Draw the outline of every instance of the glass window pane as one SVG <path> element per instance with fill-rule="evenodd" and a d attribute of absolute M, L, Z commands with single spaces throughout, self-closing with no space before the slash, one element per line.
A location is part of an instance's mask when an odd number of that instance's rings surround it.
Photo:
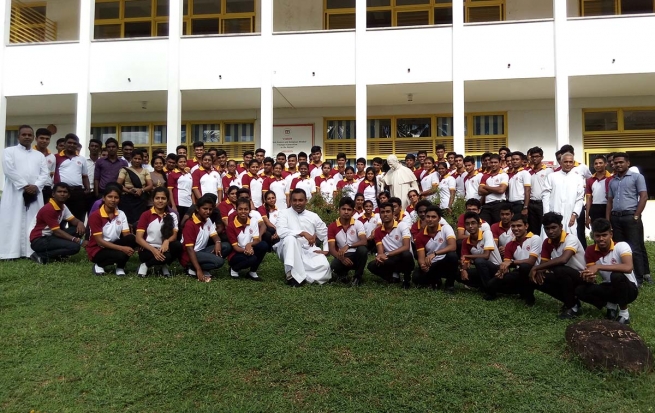
<path fill-rule="evenodd" d="M 654 5 L 652 0 L 622 0 L 620 4 L 621 4 L 621 14 L 638 14 L 653 13 L 654 9 Z"/>
<path fill-rule="evenodd" d="M 412 11 L 410 12 L 398 12 L 396 18 L 396 26 L 410 26 L 429 25 L 429 11 Z"/>
<path fill-rule="evenodd" d="M 156 12 L 156 16 L 169 16 L 169 0 L 157 0 Z"/>
<path fill-rule="evenodd" d="M 326 137 L 328 140 L 345 139 L 356 139 L 356 120 L 328 120 L 327 123 Z"/>
<path fill-rule="evenodd" d="M 436 123 L 437 131 L 437 137 L 447 137 L 454 136 L 453 131 L 453 117 L 437 117 L 437 125 Z"/>
<path fill-rule="evenodd" d="M 108 3 L 95 3 L 95 19 L 116 19 L 120 18 L 120 6 L 119 2 L 112 2 Z"/>
<path fill-rule="evenodd" d="M 505 133 L 504 128 L 504 115 L 482 115 L 478 116 L 474 116 L 473 121 L 473 135 L 502 135 Z"/>
<path fill-rule="evenodd" d="M 452 24 L 452 8 L 444 7 L 434 8 L 434 24 Z"/>
<path fill-rule="evenodd" d="M 655 130 L 655 110 L 625 110 L 624 113 L 624 130 Z"/>
<path fill-rule="evenodd" d="M 193 19 L 191 22 L 191 34 L 194 35 L 219 34 L 219 19 Z"/>
<path fill-rule="evenodd" d="M 151 17 L 151 0 L 131 0 L 131 1 L 125 1 L 124 17 L 128 18 Z"/>
<path fill-rule="evenodd" d="M 367 122 L 367 138 L 371 139 L 380 138 L 392 138 L 391 127 L 391 119 L 368 119 Z"/>
<path fill-rule="evenodd" d="M 5 147 L 9 147 L 18 145 L 18 131 L 16 130 L 6 130 L 5 135 Z"/>
<path fill-rule="evenodd" d="M 152 24 L 149 20 L 145 22 L 126 22 L 124 26 L 124 37 L 126 38 L 147 37 L 151 37 L 152 33 Z"/>
<path fill-rule="evenodd" d="M 225 123 L 224 143 L 233 142 L 254 142 L 254 123 Z"/>
<path fill-rule="evenodd" d="M 184 16 L 188 16 L 189 14 L 189 0 L 184 0 L 183 5 L 183 14 Z"/>
<path fill-rule="evenodd" d="M 486 22 L 501 21 L 501 14 L 502 6 L 498 5 L 498 6 L 472 7 L 468 7 L 468 18 L 467 22 Z"/>
<path fill-rule="evenodd" d="M 367 28 L 390 27 L 392 22 L 391 15 L 391 11 L 367 11 Z"/>
<path fill-rule="evenodd" d="M 91 127 L 91 138 L 98 139 L 105 143 L 107 139 L 112 138 L 117 139 L 117 128 L 114 126 L 104 126 L 100 127 Z"/>
<path fill-rule="evenodd" d="M 163 144 L 167 143 L 167 126 L 165 125 L 156 125 L 154 126 L 153 137 L 153 144 Z"/>
<path fill-rule="evenodd" d="M 391 0 L 367 0 L 367 7 L 386 7 L 391 5 Z"/>
<path fill-rule="evenodd" d="M 229 34 L 248 33 L 252 33 L 252 18 L 238 18 L 236 19 L 223 19 L 223 33 Z"/>
<path fill-rule="evenodd" d="M 255 7 L 254 0 L 226 0 L 226 13 L 247 13 L 255 11 Z"/>
<path fill-rule="evenodd" d="M 356 6 L 355 7 L 356 0 L 327 0 L 326 4 L 326 8 L 329 9 L 350 8 L 355 8 Z"/>
<path fill-rule="evenodd" d="M 615 111 L 609 111 L 607 112 L 588 112 L 584 113 L 584 117 L 585 131 L 589 132 L 594 131 L 613 131 L 618 130 L 618 113 Z"/>
<path fill-rule="evenodd" d="M 614 0 L 583 0 L 582 9 L 583 7 L 583 15 L 586 16 L 615 15 L 615 5 Z"/>
<path fill-rule="evenodd" d="M 181 125 L 181 143 L 186 143 L 187 138 L 186 135 L 187 135 L 186 130 L 186 125 Z"/>
<path fill-rule="evenodd" d="M 401 138 L 424 137 L 431 137 L 431 118 L 401 118 L 397 120 L 397 137 Z"/>
<path fill-rule="evenodd" d="M 156 35 L 159 36 L 165 37 L 169 35 L 169 23 L 167 22 L 160 22 L 162 23 L 157 23 L 157 31 Z"/>
<path fill-rule="evenodd" d="M 221 0 L 193 0 L 193 15 L 212 14 L 221 14 Z"/>
<path fill-rule="evenodd" d="M 332 14 L 328 15 L 328 23 L 327 28 L 331 30 L 340 29 L 355 29 L 355 22 L 356 18 L 354 13 L 349 13 L 347 14 Z"/>
<path fill-rule="evenodd" d="M 411 5 L 415 5 L 430 4 L 430 0 L 396 0 L 396 5 L 398 6 Z"/>
<path fill-rule="evenodd" d="M 115 24 L 113 25 L 96 25 L 94 28 L 94 39 L 112 39 L 121 37 L 121 24 Z"/>
<path fill-rule="evenodd" d="M 191 141 L 194 142 L 198 141 L 219 143 L 221 134 L 220 133 L 220 124 L 194 124 L 191 128 Z"/>
<path fill-rule="evenodd" d="M 126 141 L 130 141 L 137 145 L 149 145 L 150 143 L 149 126 L 145 125 L 143 126 L 121 126 L 121 137 L 120 139 L 121 143 Z"/>

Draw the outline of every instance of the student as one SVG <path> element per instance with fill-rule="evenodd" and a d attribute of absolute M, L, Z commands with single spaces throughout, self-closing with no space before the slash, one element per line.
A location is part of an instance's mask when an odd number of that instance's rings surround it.
<path fill-rule="evenodd" d="M 577 299 L 575 293 L 576 288 L 584 282 L 580 274 L 585 268 L 585 252 L 575 233 L 569 235 L 563 230 L 562 215 L 553 212 L 549 212 L 543 215 L 542 224 L 547 238 L 543 241 L 541 255 L 541 263 L 533 267 L 530 273 L 531 284 L 527 300 L 534 301 L 533 292 L 535 288 L 564 303 L 559 319 L 570 319 L 578 317 L 582 313 L 581 304 Z"/>
<path fill-rule="evenodd" d="M 409 229 L 411 226 L 413 220 L 411 214 L 406 213 L 406 212 L 402 207 L 402 202 L 400 198 L 394 197 L 390 197 L 389 202 L 394 206 L 394 217 L 396 221 L 405 223 Z"/>
<path fill-rule="evenodd" d="M 465 239 L 470 235 L 466 230 L 465 225 L 464 219 L 466 212 L 471 212 L 473 212 L 479 215 L 481 210 L 481 203 L 478 199 L 472 198 L 465 201 L 465 210 L 467 211 L 459 216 L 457 222 L 457 232 L 456 236 L 458 241 Z M 485 221 L 481 219 L 481 224 L 480 228 L 484 231 L 491 229 L 490 225 Z M 461 244 L 458 242 L 458 248 L 461 248 Z"/>
<path fill-rule="evenodd" d="M 607 206 L 607 189 L 612 176 L 606 169 L 607 164 L 604 155 L 597 155 L 593 163 L 595 171 L 594 175 L 586 180 L 585 192 L 586 198 L 586 228 L 590 228 L 592 222 L 599 218 L 605 218 Z"/>
<path fill-rule="evenodd" d="M 79 138 L 74 134 L 70 133 L 65 136 L 65 150 L 55 155 L 55 168 L 53 180 L 54 183 L 63 182 L 69 185 L 69 197 L 67 201 L 67 206 L 73 215 L 80 221 L 84 221 L 86 214 L 85 196 L 90 192 L 90 187 L 86 159 L 78 155 L 77 145 L 79 144 Z"/>
<path fill-rule="evenodd" d="M 480 229 L 481 223 L 479 215 L 473 212 L 467 212 L 464 217 L 466 230 L 471 235 L 462 243 L 461 256 L 462 263 L 460 274 L 461 280 L 466 283 L 474 285 L 481 284 L 482 289 L 485 293 L 484 300 L 490 300 L 494 298 L 489 292 L 488 288 L 489 284 L 497 272 L 502 261 L 500 253 L 494 241 L 492 231 L 484 231 Z M 471 265 L 475 266 L 475 272 L 471 271 Z"/>
<path fill-rule="evenodd" d="M 400 282 L 399 272 L 403 274 L 403 289 L 409 289 L 411 285 L 411 276 L 415 266 L 415 262 L 410 249 L 411 235 L 408 226 L 404 223 L 397 222 L 394 218 L 394 206 L 390 203 L 384 203 L 380 205 L 380 213 L 382 224 L 375 231 L 374 239 L 376 244 L 377 252 L 376 258 L 368 264 L 367 268 L 372 274 L 377 275 L 389 282 Z"/>
<path fill-rule="evenodd" d="M 322 148 L 319 146 L 312 146 L 310 153 L 311 155 L 311 164 L 308 164 L 308 174 L 312 179 L 321 174 L 321 167 L 323 162 L 321 161 L 322 153 Z"/>
<path fill-rule="evenodd" d="M 455 170 L 451 172 L 451 177 L 455 178 L 456 184 L 456 196 L 460 198 L 465 198 L 465 190 L 464 179 L 467 174 L 466 170 L 464 166 L 464 156 L 460 154 L 455 154 Z"/>
<path fill-rule="evenodd" d="M 416 169 L 415 165 L 416 163 L 416 157 L 415 155 L 410 153 L 405 156 L 405 166 L 408 167 L 413 173 Z"/>
<path fill-rule="evenodd" d="M 514 235 L 511 226 L 511 220 L 514 214 L 512 205 L 508 203 L 504 203 L 499 207 L 500 213 L 500 221 L 491 226 L 491 230 L 495 242 L 499 249 L 501 256 L 503 256 L 505 247 L 514 237 Z"/>
<path fill-rule="evenodd" d="M 355 272 L 352 284 L 354 287 L 361 285 L 364 271 L 366 264 L 368 251 L 366 247 L 367 243 L 366 232 L 363 223 L 353 217 L 355 203 L 350 197 L 343 197 L 339 203 L 339 218 L 328 226 L 328 240 L 329 252 L 334 258 L 331 263 L 330 267 L 334 274 L 340 279 L 346 278 L 349 270 L 353 269 Z"/>
<path fill-rule="evenodd" d="M 206 153 L 200 157 L 201 163 L 192 174 L 192 189 L 195 200 L 207 194 L 214 194 L 218 199 L 222 199 L 222 180 L 218 172 L 213 169 L 212 163 L 213 163 L 210 153 Z"/>
<path fill-rule="evenodd" d="M 415 189 L 411 189 L 408 193 L 407 195 L 409 202 L 409 204 L 405 210 L 407 214 L 411 214 L 415 211 L 416 205 L 419 202 L 420 198 L 419 191 Z"/>
<path fill-rule="evenodd" d="M 266 150 L 265 150 L 262 148 L 257 148 L 255 151 L 255 158 L 258 162 L 260 165 L 264 163 L 264 159 L 266 158 Z"/>
<path fill-rule="evenodd" d="M 217 269 L 223 266 L 224 262 L 221 252 L 221 241 L 218 236 L 215 224 L 209 219 L 215 206 L 215 201 L 209 196 L 203 196 L 196 203 L 196 210 L 191 217 L 184 225 L 182 236 L 182 241 L 183 247 L 180 262 L 183 267 L 188 268 L 188 275 L 197 277 L 200 282 L 210 282 L 212 275 L 210 271 Z M 210 239 L 215 243 L 209 244 Z"/>
<path fill-rule="evenodd" d="M 442 162 L 438 164 L 437 170 L 439 174 L 439 181 L 437 185 L 440 203 L 440 207 L 443 213 L 450 215 L 452 211 L 452 206 L 456 197 L 456 180 L 450 175 L 446 164 Z"/>
<path fill-rule="evenodd" d="M 237 164 L 235 160 L 229 160 L 226 165 L 227 171 L 222 178 L 222 186 L 224 190 L 232 186 L 236 186 L 237 188 L 241 188 L 241 180 L 238 175 L 237 170 Z M 224 191 L 223 195 L 225 200 L 227 198 L 227 194 Z"/>
<path fill-rule="evenodd" d="M 264 203 L 258 210 L 266 226 L 266 231 L 260 235 L 269 247 L 269 252 L 274 244 L 279 243 L 279 237 L 277 234 L 277 228 L 276 226 L 280 210 L 277 207 L 277 197 L 274 191 L 269 190 L 264 193 Z"/>
<path fill-rule="evenodd" d="M 426 157 L 423 166 L 426 172 L 422 177 L 420 181 L 421 193 L 421 197 L 425 198 L 432 202 L 437 198 L 438 187 L 439 183 L 439 174 L 434 167 L 434 158 L 430 157 Z"/>
<path fill-rule="evenodd" d="M 315 179 L 310 178 L 309 173 L 309 165 L 306 163 L 300 163 L 299 165 L 300 177 L 295 178 L 291 181 L 291 185 L 286 189 L 287 203 L 289 205 L 291 205 L 290 194 L 296 189 L 303 189 L 307 197 L 308 202 L 316 191 Z M 320 171 L 320 167 L 318 170 Z M 320 157 L 320 151 L 319 154 Z"/>
<path fill-rule="evenodd" d="M 374 237 L 374 231 L 381 223 L 379 215 L 374 212 L 373 204 L 370 200 L 365 200 L 363 205 L 364 207 L 364 214 L 361 215 L 358 220 L 363 223 L 366 234 L 367 240 L 367 247 L 370 253 L 372 253 L 376 250 L 375 246 Z"/>
<path fill-rule="evenodd" d="M 580 215 L 584 205 L 583 201 L 585 188 L 584 181 L 580 175 L 574 170 L 575 164 L 573 154 L 567 152 L 561 155 L 560 161 L 561 169 L 548 175 L 542 192 L 543 212 L 552 212 L 560 214 L 563 218 L 562 224 L 565 232 L 570 233 L 577 234 L 577 219 Z"/>
<path fill-rule="evenodd" d="M 336 190 L 341 192 L 342 196 L 347 197 L 354 198 L 354 197 L 358 190 L 359 184 L 355 179 L 355 169 L 351 166 L 345 167 L 345 177 L 341 180 L 334 180 L 337 182 L 336 186 Z"/>
<path fill-rule="evenodd" d="M 426 218 L 427 208 L 433 205 L 430 201 L 426 200 L 422 200 L 417 203 L 415 211 L 411 213 L 413 223 L 410 229 L 410 232 L 414 241 L 419 233 L 425 229 L 426 223 Z"/>
<path fill-rule="evenodd" d="M 89 225 L 92 236 L 86 248 L 89 260 L 94 263 L 93 270 L 94 275 L 105 275 L 105 267 L 116 264 L 115 274 L 122 277 L 126 274 L 125 267 L 130 257 L 134 254 L 136 246 L 136 240 L 134 235 L 130 233 L 128 222 L 125 213 L 118 209 L 122 188 L 118 183 L 109 183 L 105 188 L 105 192 L 102 198 L 102 206 L 89 216 Z"/>
<path fill-rule="evenodd" d="M 193 173 L 201 164 L 202 157 L 205 152 L 204 147 L 204 142 L 200 141 L 193 142 L 194 157 L 192 159 L 188 159 L 187 164 L 190 173 Z"/>
<path fill-rule="evenodd" d="M 51 199 L 37 212 L 35 223 L 30 233 L 30 245 L 34 252 L 30 257 L 35 263 L 45 264 L 50 261 L 76 255 L 79 251 L 81 246 L 86 247 L 87 242 L 83 240 L 85 229 L 83 222 L 75 218 L 65 204 L 69 196 L 69 186 L 62 181 L 54 185 Z M 66 230 L 60 229 L 60 223 L 65 220 L 70 224 Z"/>
<path fill-rule="evenodd" d="M 485 201 L 480 214 L 481 218 L 492 224 L 500 221 L 500 212 L 499 207 L 506 199 L 506 192 L 508 184 L 508 175 L 500 170 L 500 158 L 498 154 L 490 154 L 488 162 L 488 172 L 482 176 L 478 189 L 478 195 L 485 197 Z"/>
<path fill-rule="evenodd" d="M 365 158 L 358 158 L 356 161 L 357 174 L 357 178 L 360 182 L 366 178 L 366 172 L 367 166 L 366 168 L 367 163 Z"/>
<path fill-rule="evenodd" d="M 612 238 L 613 234 L 610 222 L 602 217 L 594 221 L 592 225 L 593 236 L 595 244 L 588 247 L 585 252 L 585 260 L 588 267 L 581 273 L 585 282 L 578 286 L 575 291 L 578 298 L 599 308 L 606 307 L 606 319 L 615 320 L 622 324 L 630 324 L 630 317 L 627 305 L 636 300 L 638 293 L 637 281 L 633 270 L 632 251 L 626 242 L 613 243 Z M 598 273 L 602 278 L 601 284 L 596 284 L 596 277 Z"/>
<path fill-rule="evenodd" d="M 363 194 L 365 199 L 371 201 L 373 204 L 374 210 L 377 206 L 377 202 L 378 188 L 375 182 L 375 173 L 372 167 L 368 167 L 370 168 L 366 168 L 365 175 L 365 179 L 361 180 L 358 187 L 357 192 Z"/>
<path fill-rule="evenodd" d="M 122 159 L 126 161 L 129 165 L 131 163 L 132 155 L 134 150 L 134 146 L 133 142 L 129 141 L 123 141 L 121 145 L 123 154 Z"/>
<path fill-rule="evenodd" d="M 308 154 L 303 151 L 302 151 L 298 153 L 297 157 L 298 163 L 304 162 L 308 162 Z"/>
<path fill-rule="evenodd" d="M 187 153 L 187 147 L 184 145 L 178 145 L 176 148 L 176 155 L 183 155 L 186 159 Z"/>
<path fill-rule="evenodd" d="M 547 167 L 543 162 L 543 150 L 539 147 L 533 147 L 528 150 L 528 155 L 530 160 L 531 166 L 530 172 L 531 176 L 531 185 L 530 202 L 528 212 L 528 219 L 530 230 L 536 235 L 541 235 L 541 221 L 543 214 L 543 207 L 542 196 L 548 175 L 553 172 L 552 168 Z"/>
<path fill-rule="evenodd" d="M 531 187 L 531 182 L 532 178 L 530 174 L 523 166 L 523 161 L 526 157 L 522 152 L 516 151 L 508 155 L 508 156 L 512 166 L 512 172 L 508 175 L 509 179 L 508 184 L 508 200 L 512 207 L 512 214 L 521 213 L 527 217 L 528 215 Z"/>
<path fill-rule="evenodd" d="M 319 193 L 326 202 L 331 205 L 337 185 L 335 179 L 331 175 L 332 166 L 330 162 L 324 162 L 321 167 L 322 173 L 318 176 L 314 178 L 316 186 L 316 192 Z"/>
<path fill-rule="evenodd" d="M 425 228 L 415 236 L 415 240 L 419 266 L 414 270 L 413 280 L 416 285 L 430 285 L 434 289 L 440 289 L 442 284 L 441 277 L 446 279 L 445 289 L 449 292 L 454 291 L 454 284 L 457 273 L 458 258 L 456 252 L 456 241 L 454 231 L 450 225 L 441 225 L 441 210 L 435 206 L 428 206 L 425 213 Z"/>
<path fill-rule="evenodd" d="M 347 158 L 345 153 L 341 152 L 337 154 L 336 160 L 337 166 L 330 172 L 335 181 L 338 182 L 344 180 L 346 177 L 346 172 L 345 174 Z M 357 178 L 354 167 L 350 167 L 353 168 L 353 180 L 358 181 Z"/>
<path fill-rule="evenodd" d="M 445 155 L 446 152 L 445 147 L 443 144 L 437 144 L 435 148 L 435 153 L 437 157 L 436 162 L 434 163 L 443 162 L 447 162 Z"/>
<path fill-rule="evenodd" d="M 45 158 L 49 174 L 47 182 L 44 185 L 42 192 L 44 205 L 46 206 L 52 196 L 53 186 L 53 178 L 56 166 L 56 161 L 55 154 L 51 153 L 48 148 L 52 134 L 47 128 L 40 128 L 36 130 L 35 139 L 35 144 L 33 149 L 43 154 Z M 87 171 L 90 172 L 89 177 L 92 181 L 92 171 Z M 94 161 L 93 165 L 95 165 Z M 97 153 L 96 158 L 97 160 Z"/>
<path fill-rule="evenodd" d="M 179 156 L 173 153 L 170 153 L 166 156 L 165 161 L 165 166 L 164 171 L 167 175 L 175 170 L 177 166 L 177 158 Z"/>
<path fill-rule="evenodd" d="M 262 205 L 262 198 L 263 180 L 258 174 L 260 163 L 256 160 L 251 160 L 248 166 L 248 171 L 242 178 L 242 188 L 246 188 L 250 190 L 250 196 L 254 205 L 252 205 L 256 208 Z"/>
<path fill-rule="evenodd" d="M 414 173 L 419 184 L 424 175 L 427 171 L 424 167 L 424 163 L 426 158 L 427 158 L 427 151 L 421 150 L 420 149 L 417 153 L 416 158 L 416 162 L 415 166 Z"/>
<path fill-rule="evenodd" d="M 378 206 L 383 203 L 388 203 L 390 198 L 390 195 L 388 191 L 383 191 L 378 193 L 378 200 L 377 204 Z"/>
<path fill-rule="evenodd" d="M 187 172 L 185 155 L 178 155 L 176 162 L 176 169 L 167 174 L 167 184 L 171 195 L 170 205 L 173 210 L 178 212 L 180 218 L 185 215 L 192 203 L 192 189 L 193 183 L 192 174 Z"/>
<path fill-rule="evenodd" d="M 463 179 L 465 195 L 465 200 L 474 199 L 480 200 L 481 198 L 478 192 L 479 186 L 482 176 L 475 167 L 475 160 L 472 156 L 468 156 L 464 158 L 464 166 L 466 174 Z"/>
<path fill-rule="evenodd" d="M 142 214 L 137 224 L 136 237 L 136 242 L 141 248 L 138 254 L 141 264 L 137 272 L 139 276 L 145 277 L 150 267 L 161 266 L 162 274 L 166 277 L 170 276 L 168 265 L 179 258 L 182 252 L 182 244 L 177 241 L 178 227 L 178 219 L 176 214 L 167 212 L 170 196 L 168 189 L 158 186 L 153 192 L 153 207 Z"/>
<path fill-rule="evenodd" d="M 228 239 L 232 247 L 232 251 L 228 256 L 228 262 L 230 266 L 230 275 L 234 278 L 238 278 L 241 270 L 249 268 L 248 277 L 254 281 L 263 281 L 258 275 L 257 271 L 267 252 L 270 247 L 260 238 L 260 229 L 259 224 L 256 219 L 251 218 L 250 200 L 245 198 L 240 198 L 236 203 L 236 213 L 229 220 L 227 227 L 227 233 Z M 254 165 L 252 164 L 257 161 L 251 161 L 250 165 Z"/>
<path fill-rule="evenodd" d="M 238 194 L 239 188 L 236 186 L 230 186 L 226 192 L 228 197 L 223 201 L 219 203 L 218 207 L 223 224 L 227 226 L 229 215 L 236 210 L 235 205 L 238 198 Z"/>
<path fill-rule="evenodd" d="M 274 191 L 276 198 L 276 205 L 277 209 L 282 209 L 287 208 L 286 196 L 287 188 L 287 180 L 283 178 L 282 173 L 284 170 L 284 165 L 280 163 L 276 163 L 273 167 L 272 171 L 273 177 L 266 179 L 263 184 L 262 189 L 264 191 Z"/>
<path fill-rule="evenodd" d="M 365 200 L 364 196 L 362 193 L 358 193 L 356 194 L 355 195 L 355 207 L 353 213 L 353 218 L 357 220 L 360 216 L 364 214 L 365 212 L 363 205 Z"/>

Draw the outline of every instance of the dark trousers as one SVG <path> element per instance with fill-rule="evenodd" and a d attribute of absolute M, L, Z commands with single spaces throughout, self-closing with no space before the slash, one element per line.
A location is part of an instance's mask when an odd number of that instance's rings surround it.
<path fill-rule="evenodd" d="M 511 210 L 513 215 L 516 214 L 521 214 L 521 213 L 523 209 L 524 201 L 514 201 L 516 202 L 511 202 Z"/>
<path fill-rule="evenodd" d="M 589 216 L 591 220 L 592 224 L 594 222 L 593 221 L 599 218 L 605 218 L 606 214 L 606 204 L 592 204 L 590 208 L 590 211 Z"/>
<path fill-rule="evenodd" d="M 520 264 L 518 267 L 510 271 L 503 276 L 503 278 L 495 278 L 488 284 L 487 292 L 493 295 L 497 293 L 508 294 L 520 294 L 523 299 L 529 295 L 529 287 L 530 285 L 529 274 L 533 266 L 526 264 Z"/>
<path fill-rule="evenodd" d="M 77 254 L 80 249 L 80 244 L 73 242 L 69 239 L 60 238 L 54 235 L 38 237 L 31 242 L 31 248 L 45 261 L 67 257 Z M 71 238 L 76 236 L 77 227 L 70 227 L 64 230 L 71 235 Z"/>
<path fill-rule="evenodd" d="M 543 213 L 543 204 L 541 201 L 531 200 L 529 204 L 528 213 L 528 221 L 529 229 L 533 234 L 537 235 L 541 234 L 542 221 Z"/>
<path fill-rule="evenodd" d="M 579 285 L 576 289 L 576 294 L 580 300 L 591 304 L 600 309 L 608 303 L 618 304 L 620 307 L 624 307 L 636 300 L 638 293 L 638 287 L 632 282 L 622 273 L 612 272 L 609 283 L 586 283 Z"/>
<path fill-rule="evenodd" d="M 433 285 L 440 288 L 442 283 L 442 278 L 446 278 L 446 287 L 453 287 L 457 273 L 458 258 L 456 252 L 448 252 L 443 259 L 432 263 L 428 271 L 424 272 L 419 266 L 414 270 L 412 280 L 417 285 Z"/>
<path fill-rule="evenodd" d="M 117 268 L 124 268 L 130 257 L 126 254 L 120 251 L 106 248 L 103 248 L 93 257 L 92 262 L 101 267 L 111 266 L 115 264 Z M 135 235 L 131 234 L 123 235 L 117 240 L 112 242 L 113 244 L 121 246 L 128 246 L 134 249 L 137 247 Z"/>
<path fill-rule="evenodd" d="M 149 267 L 161 265 L 168 265 L 179 258 L 182 252 L 182 245 L 179 241 L 174 241 L 169 243 L 169 249 L 164 253 L 165 261 L 160 261 L 156 259 L 151 251 L 147 250 L 143 250 L 139 251 L 139 259 L 141 263 L 145 263 Z"/>
<path fill-rule="evenodd" d="M 73 215 L 82 222 L 84 222 L 87 210 L 86 207 L 86 195 L 83 187 L 70 187 L 70 195 L 68 199 L 65 204 Z"/>
<path fill-rule="evenodd" d="M 545 272 L 543 285 L 537 285 L 531 282 L 530 291 L 530 295 L 536 289 L 551 296 L 556 299 L 562 302 L 566 308 L 571 308 L 575 306 L 577 302 L 576 297 L 576 288 L 584 282 L 580 275 L 580 271 L 564 265 L 560 265 L 549 269 Z"/>
<path fill-rule="evenodd" d="M 221 257 L 214 254 L 214 244 L 210 244 L 204 249 L 196 252 L 196 257 L 199 264 L 202 269 L 206 271 L 210 271 L 221 267 L 224 265 L 225 259 Z"/>
<path fill-rule="evenodd" d="M 270 251 L 273 245 L 277 244 L 280 240 L 279 237 L 275 239 L 271 237 L 276 233 L 276 229 L 268 227 L 267 228 L 266 232 L 262 235 L 262 241 L 264 241 L 267 245 L 269 249 L 268 251 Z"/>
<path fill-rule="evenodd" d="M 411 252 L 409 250 L 402 253 L 388 258 L 384 263 L 380 264 L 375 260 L 369 262 L 367 269 L 373 274 L 379 276 L 387 281 L 391 281 L 393 273 L 403 273 L 405 281 L 410 281 L 412 272 L 415 266 L 415 262 Z"/>
<path fill-rule="evenodd" d="M 481 211 L 479 215 L 481 219 L 482 219 L 489 223 L 490 226 L 495 223 L 500 222 L 500 207 L 505 202 L 501 201 L 495 201 L 493 202 L 482 205 Z"/>
<path fill-rule="evenodd" d="M 585 208 L 583 208 L 580 213 L 580 214 L 577 219 L 577 234 L 576 234 L 580 242 L 586 250 L 587 245 L 587 241 L 585 232 L 586 218 L 586 213 Z"/>
<path fill-rule="evenodd" d="M 44 205 L 47 204 L 52 197 L 52 187 L 50 186 L 44 186 L 42 190 L 43 202 L 44 200 Z"/>
<path fill-rule="evenodd" d="M 644 234 L 643 223 L 641 219 L 635 220 L 633 214 L 621 216 L 611 215 L 610 219 L 613 231 L 613 240 L 616 242 L 627 242 L 632 249 L 634 272 L 636 279 L 639 285 L 643 284 L 644 274 L 651 273 L 647 266 L 647 260 L 646 251 L 644 247 Z"/>
<path fill-rule="evenodd" d="M 259 266 L 263 260 L 267 251 L 270 249 L 268 245 L 265 241 L 261 241 L 253 246 L 254 254 L 249 256 L 242 253 L 235 253 L 229 260 L 229 264 L 232 270 L 239 271 L 246 268 L 250 268 L 250 272 L 256 272 Z"/>
<path fill-rule="evenodd" d="M 473 286 L 479 286 L 486 292 L 490 292 L 491 282 L 495 279 L 495 275 L 499 269 L 499 265 L 493 264 L 490 260 L 482 258 L 476 258 L 473 262 L 474 268 L 472 268 L 467 271 L 469 279 L 465 284 L 469 284 Z"/>
<path fill-rule="evenodd" d="M 354 252 L 345 253 L 345 257 L 349 259 L 353 262 L 353 265 L 349 267 L 344 264 L 337 258 L 333 259 L 330 265 L 333 272 L 340 278 L 346 276 L 350 270 L 355 270 L 354 278 L 361 280 L 366 266 L 368 254 L 368 250 L 366 246 L 358 246 Z"/>

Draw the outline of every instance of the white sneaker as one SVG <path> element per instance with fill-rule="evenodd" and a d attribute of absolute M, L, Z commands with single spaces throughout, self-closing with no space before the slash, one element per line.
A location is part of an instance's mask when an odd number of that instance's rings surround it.
<path fill-rule="evenodd" d="M 236 271 L 232 269 L 230 269 L 230 274 L 232 278 L 239 278 L 239 273 Z"/>
<path fill-rule="evenodd" d="M 124 269 L 122 268 L 116 268 L 115 273 L 118 276 L 125 276 L 126 274 Z"/>
<path fill-rule="evenodd" d="M 208 271 L 203 271 L 203 275 L 207 278 L 211 278 L 212 276 L 212 274 Z"/>
<path fill-rule="evenodd" d="M 99 266 L 96 264 L 94 264 L 94 266 L 93 271 L 95 275 L 104 275 L 105 273 L 105 272 L 104 268 Z"/>
<path fill-rule="evenodd" d="M 148 267 L 145 263 L 141 263 L 138 270 L 138 274 L 139 276 L 144 277 L 146 276 L 148 271 Z"/>
<path fill-rule="evenodd" d="M 392 274 L 392 278 L 396 279 L 400 279 L 400 274 L 395 272 Z"/>
<path fill-rule="evenodd" d="M 161 269 L 162 269 L 162 275 L 165 277 L 169 277 L 171 275 L 168 267 L 166 266 L 168 265 L 163 265 Z"/>
<path fill-rule="evenodd" d="M 196 277 L 197 275 L 195 271 L 196 270 L 190 269 L 188 269 L 188 275 L 191 276 Z"/>
<path fill-rule="evenodd" d="M 255 281 L 261 281 L 261 279 L 256 272 L 249 272 L 249 274 L 248 274 L 251 279 Z"/>

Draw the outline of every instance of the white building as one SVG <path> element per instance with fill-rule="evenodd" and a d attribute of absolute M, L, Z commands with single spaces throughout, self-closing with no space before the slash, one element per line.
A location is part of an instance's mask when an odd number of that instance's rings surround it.
<path fill-rule="evenodd" d="M 2 146 L 14 144 L 18 125 L 57 126 L 56 138 L 73 131 L 83 140 L 113 136 L 150 149 L 164 147 L 171 153 L 179 143 L 189 145 L 198 138 L 222 147 L 233 157 L 260 146 L 275 154 L 283 148 L 273 139 L 287 131 L 307 145 L 320 144 L 327 159 L 344 150 L 351 159 L 429 150 L 440 142 L 460 153 L 477 154 L 505 145 L 522 151 L 538 144 L 552 162 L 556 148 L 568 142 L 575 146 L 577 159 L 590 164 L 590 155 L 626 149 L 655 192 L 655 166 L 646 160 L 655 153 L 655 19 L 654 0 L 452 0 L 249 0 L 5 0 L 0 16 L 0 128 L 7 130 Z M 648 205 L 644 227 L 655 229 L 655 205 Z M 306 125 L 304 129 L 273 125 Z"/>

